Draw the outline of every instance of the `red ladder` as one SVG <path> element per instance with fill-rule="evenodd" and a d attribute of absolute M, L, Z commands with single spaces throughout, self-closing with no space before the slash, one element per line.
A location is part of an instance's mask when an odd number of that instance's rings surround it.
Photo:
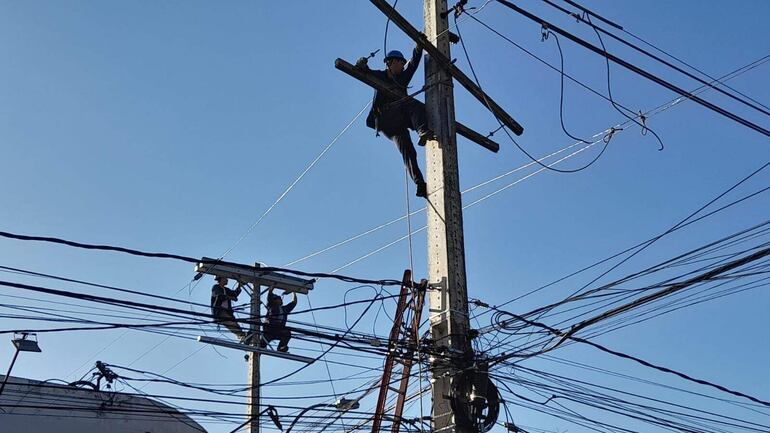
<path fill-rule="evenodd" d="M 380 433 L 382 422 L 385 415 L 385 406 L 389 391 L 396 392 L 397 398 L 394 409 L 391 433 L 398 433 L 400 427 L 412 365 L 414 361 L 413 357 L 419 343 L 419 328 L 424 301 L 425 291 L 427 287 L 427 280 L 423 280 L 416 288 L 413 283 L 411 270 L 405 270 L 393 325 L 389 338 L 387 354 L 380 386 L 377 405 L 373 420 L 372 433 Z M 394 363 L 402 364 L 400 384 L 397 389 L 390 386 Z M 405 312 L 409 307 L 413 311 L 411 323 L 409 328 L 402 330 Z M 399 341 L 404 341 L 406 345 L 403 351 L 399 352 Z M 412 295 L 407 303 L 407 297 Z"/>

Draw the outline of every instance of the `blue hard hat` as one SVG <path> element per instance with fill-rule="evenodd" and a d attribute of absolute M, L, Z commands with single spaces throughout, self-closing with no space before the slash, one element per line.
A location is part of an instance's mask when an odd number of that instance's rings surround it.
<path fill-rule="evenodd" d="M 385 62 L 388 62 L 389 60 L 396 59 L 400 59 L 406 61 L 406 59 L 401 51 L 396 50 L 392 50 L 387 53 L 387 54 L 384 59 Z"/>

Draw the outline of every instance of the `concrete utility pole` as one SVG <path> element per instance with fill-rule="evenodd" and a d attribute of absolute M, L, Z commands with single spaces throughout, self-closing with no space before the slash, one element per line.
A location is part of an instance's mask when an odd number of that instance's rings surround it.
<path fill-rule="evenodd" d="M 248 360 L 248 385 L 249 389 L 247 399 L 247 416 L 250 421 L 248 425 L 248 433 L 259 433 L 260 429 L 260 360 L 261 356 L 259 352 L 252 352 Z M 248 333 L 251 334 L 251 345 L 258 346 L 260 341 L 260 296 L 261 288 L 259 284 L 254 284 L 251 298 L 250 309 L 250 314 L 251 320 Z"/>
<path fill-rule="evenodd" d="M 451 395 L 453 376 L 471 366 L 472 357 L 465 268 L 463 223 L 455 133 L 459 133 L 495 153 L 500 145 L 456 122 L 454 113 L 453 80 L 465 88 L 514 134 L 521 135 L 524 129 L 470 78 L 453 64 L 449 50 L 450 38 L 446 0 L 424 0 L 425 31 L 421 32 L 413 26 L 391 6 L 387 0 L 369 0 L 420 47 L 426 51 L 425 74 L 426 112 L 429 126 L 436 134 L 436 140 L 428 141 L 426 149 L 428 199 L 428 250 L 430 321 L 432 339 L 436 349 L 445 351 L 445 356 L 438 356 L 431 362 L 433 407 L 432 412 L 433 432 L 462 433 L 476 431 L 466 426 L 478 424 L 479 419 L 462 419 L 459 425 L 453 415 Z M 489 398 L 484 394 L 489 379 L 483 376 L 464 380 L 465 394 L 454 400 L 457 405 L 473 405 L 471 412 L 478 412 Z M 339 59 L 335 63 L 335 67 L 369 85 L 387 93 L 399 92 L 392 89 L 389 83 L 382 82 Z M 461 0 L 452 9 L 460 14 L 466 2 Z M 465 418 L 478 416 L 465 414 Z"/>
<path fill-rule="evenodd" d="M 431 336 L 436 347 L 446 346 L 448 356 L 460 358 L 471 351 L 469 336 L 469 324 L 465 264 L 462 207 L 459 183 L 452 77 L 446 69 L 435 59 L 428 54 L 425 65 L 426 102 L 428 125 L 436 134 L 437 141 L 430 141 L 426 147 L 427 180 L 429 196 L 427 210 L 429 283 L 434 290 L 429 291 Z M 448 433 L 465 430 L 455 424 L 448 397 L 451 393 L 451 377 L 461 366 L 447 362 L 445 358 L 436 360 L 431 367 L 434 381 L 432 389 L 433 404 L 432 415 L 434 433 Z M 451 59 L 449 43 L 448 18 L 441 13 L 447 10 L 446 0 L 424 0 L 425 35 L 447 59 Z"/>

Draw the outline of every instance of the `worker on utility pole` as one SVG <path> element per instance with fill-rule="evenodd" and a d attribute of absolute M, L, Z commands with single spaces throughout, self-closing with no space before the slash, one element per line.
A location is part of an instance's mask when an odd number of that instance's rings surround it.
<path fill-rule="evenodd" d="M 362 57 L 356 62 L 356 67 L 367 70 L 379 78 L 396 84 L 398 89 L 403 93 L 403 98 L 396 98 L 383 92 L 375 91 L 371 110 L 366 119 L 366 126 L 375 129 L 377 135 L 381 132 L 389 139 L 393 141 L 401 154 L 406 167 L 417 188 L 416 196 L 421 197 L 427 197 L 427 187 L 418 163 L 416 151 L 410 136 L 409 129 L 415 130 L 419 137 L 418 145 L 424 146 L 428 140 L 434 139 L 434 134 L 427 126 L 425 108 L 408 97 L 408 86 L 418 67 L 422 56 L 422 48 L 416 47 L 413 52 L 412 58 L 408 62 L 402 53 L 396 50 L 389 51 L 384 58 L 386 70 L 372 70 L 368 68 L 368 58 Z"/>
<path fill-rule="evenodd" d="M 282 297 L 273 293 L 274 288 L 272 285 L 268 291 L 267 310 L 262 337 L 260 344 L 260 348 L 265 348 L 268 343 L 275 340 L 279 340 L 277 351 L 282 352 L 288 352 L 288 343 L 291 338 L 291 331 L 286 328 L 287 316 L 297 306 L 297 297 L 296 293 L 292 293 L 293 297 L 292 301 L 284 307 Z"/>
<path fill-rule="evenodd" d="M 232 305 L 232 301 L 236 301 L 241 292 L 241 285 L 237 284 L 236 290 L 232 290 L 226 287 L 228 283 L 228 278 L 221 276 L 215 278 L 216 284 L 212 287 L 211 294 L 211 303 L 212 315 L 215 323 L 219 324 L 224 326 L 237 336 L 242 341 L 246 336 L 245 332 L 241 329 L 234 316 Z"/>

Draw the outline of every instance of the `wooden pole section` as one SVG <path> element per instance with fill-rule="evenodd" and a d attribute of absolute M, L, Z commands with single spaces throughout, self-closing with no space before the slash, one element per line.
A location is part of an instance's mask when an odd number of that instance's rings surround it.
<path fill-rule="evenodd" d="M 260 389 L 261 385 L 260 370 L 260 359 L 261 355 L 257 352 L 253 352 L 249 355 L 248 364 L 248 386 L 247 405 L 248 433 L 260 433 Z M 250 311 L 249 331 L 246 333 L 251 335 L 251 345 L 259 345 L 261 339 L 260 328 L 260 299 L 261 285 L 255 283 L 252 287 L 252 291 Z"/>
<path fill-rule="evenodd" d="M 452 377 L 466 366 L 464 361 L 471 352 L 464 252 L 463 220 L 457 156 L 453 89 L 450 73 L 445 60 L 450 58 L 449 37 L 447 18 L 440 15 L 446 10 L 446 0 L 424 0 L 425 35 L 419 34 L 421 41 L 436 40 L 436 46 L 424 47 L 427 53 L 425 66 L 426 102 L 428 125 L 436 134 L 437 139 L 426 144 L 426 155 L 428 194 L 427 218 L 428 222 L 428 261 L 430 289 L 430 322 L 431 336 L 436 350 L 444 350 L 444 356 L 436 356 L 431 368 L 433 382 L 432 391 L 432 433 L 471 432 L 456 424 L 450 402 Z M 372 0 L 375 4 L 383 2 Z M 402 22 L 399 27 L 406 27 Z M 392 16 L 394 23 L 399 24 Z"/>
<path fill-rule="evenodd" d="M 425 35 L 418 31 L 385 0 L 369 0 L 408 36 L 424 49 L 439 67 L 449 73 L 443 75 L 447 80 L 450 76 L 464 87 L 478 100 L 494 114 L 496 118 L 517 135 L 522 135 L 523 127 L 518 123 L 501 107 L 476 85 L 474 81 L 466 75 L 451 62 L 448 50 L 444 52 L 437 40 L 435 47 L 430 41 L 436 38 L 438 34 L 448 42 L 448 31 L 447 18 L 438 17 L 437 20 L 443 21 L 444 33 L 438 33 L 429 32 L 427 19 Z"/>
<path fill-rule="evenodd" d="M 335 60 L 335 68 L 379 91 L 383 92 L 397 98 L 406 98 L 403 102 L 412 101 L 424 107 L 422 102 L 410 96 L 404 96 L 403 91 L 392 84 L 378 78 L 364 69 L 358 68 L 342 59 L 339 58 Z M 500 145 L 481 134 L 456 121 L 455 127 L 458 134 L 479 145 L 495 153 L 499 151 Z"/>

